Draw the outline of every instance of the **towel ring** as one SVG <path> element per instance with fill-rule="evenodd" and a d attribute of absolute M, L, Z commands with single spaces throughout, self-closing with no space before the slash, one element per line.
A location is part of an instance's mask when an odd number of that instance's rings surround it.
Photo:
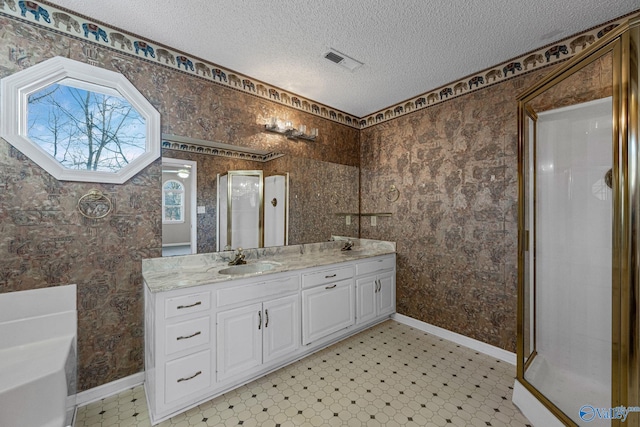
<path fill-rule="evenodd" d="M 391 185 L 389 189 L 386 194 L 386 199 L 391 202 L 393 202 L 397 201 L 400 195 L 400 193 L 398 189 L 397 189 L 395 185 Z"/>
<path fill-rule="evenodd" d="M 80 214 L 89 219 L 98 219 L 106 217 L 112 211 L 112 203 L 110 199 L 100 191 L 96 189 L 91 189 L 88 193 L 84 195 L 78 200 L 77 207 Z"/>

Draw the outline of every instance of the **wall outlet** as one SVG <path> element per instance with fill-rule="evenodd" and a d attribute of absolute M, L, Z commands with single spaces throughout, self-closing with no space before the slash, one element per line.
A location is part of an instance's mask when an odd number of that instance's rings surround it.
<path fill-rule="evenodd" d="M 371 225 L 372 227 L 376 227 L 377 225 L 377 216 L 371 216 Z"/>
<path fill-rule="evenodd" d="M 346 225 L 351 225 L 351 217 L 350 215 L 346 215 L 345 217 Z"/>
<path fill-rule="evenodd" d="M 197 206 L 197 214 L 205 214 L 206 212 L 206 207 L 204 206 Z"/>

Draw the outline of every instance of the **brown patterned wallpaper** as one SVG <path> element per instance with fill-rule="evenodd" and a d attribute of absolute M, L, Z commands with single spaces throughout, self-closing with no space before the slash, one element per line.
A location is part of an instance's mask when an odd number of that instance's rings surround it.
<path fill-rule="evenodd" d="M 516 94 L 551 69 L 538 70 L 362 130 L 358 130 L 193 76 L 164 66 L 0 15 L 0 28 L 3 52 L 0 56 L 0 78 L 59 54 L 121 72 L 161 111 L 163 133 L 281 152 L 288 155 L 268 162 L 267 171 L 291 172 L 291 244 L 324 240 L 332 234 L 358 235 L 357 220 L 350 227 L 334 212 L 358 212 L 358 186 L 352 186 L 360 173 L 362 212 L 391 212 L 393 216 L 379 218 L 375 228 L 366 217 L 362 222 L 361 237 L 396 241 L 398 246 L 397 307 L 401 313 L 512 351 L 515 347 L 517 196 L 517 142 Z M 77 282 L 79 302 L 79 391 L 85 390 L 143 370 L 143 325 L 140 259 L 160 256 L 161 230 L 160 159 L 123 185 L 100 185 L 57 181 L 4 141 L 0 139 L 0 293 Z M 199 216 L 199 251 L 211 251 L 215 240 L 215 174 L 228 169 L 246 168 L 228 160 L 165 149 L 164 156 L 198 160 L 199 197 L 211 215 Z M 104 219 L 88 221 L 74 209 L 78 199 L 94 186 L 107 193 L 114 203 L 114 212 Z M 318 142 L 294 141 L 262 130 L 271 115 L 320 129 Z M 384 198 L 391 184 L 400 190 L 400 198 L 393 203 Z"/>
<path fill-rule="evenodd" d="M 396 240 L 398 253 L 397 294 L 397 309 L 400 313 L 511 351 L 515 351 L 516 333 L 517 265 L 517 93 L 542 73 L 538 71 L 500 84 L 361 131 L 362 211 L 392 212 L 393 217 L 379 219 L 375 229 L 365 220 L 362 224 L 362 238 Z M 401 192 L 396 202 L 388 202 L 384 196 L 391 184 Z"/>
<path fill-rule="evenodd" d="M 268 163 L 272 166 L 270 173 L 283 172 L 290 172 L 290 221 L 289 244 L 298 244 L 327 241 L 331 235 L 350 236 L 358 237 L 359 230 L 357 218 L 353 217 L 350 225 L 346 225 L 344 216 L 339 216 L 335 213 L 359 212 L 359 167 L 292 156 L 285 156 Z"/>
<path fill-rule="evenodd" d="M 141 259 L 161 256 L 161 176 L 160 159 L 123 185 L 105 185 L 57 181 L 4 140 L 0 140 L 0 293 L 73 283 L 78 284 L 78 304 L 79 392 L 139 372 L 143 369 L 143 312 Z M 162 114 L 162 132 L 183 136 L 275 151 L 288 154 L 285 158 L 298 159 L 299 165 L 291 165 L 292 181 L 297 186 L 311 184 L 296 175 L 311 173 L 312 161 L 339 163 L 347 169 L 357 169 L 359 162 L 359 130 L 254 96 L 142 59 L 0 15 L 0 78 L 57 55 L 98 65 L 124 74 Z M 319 129 L 319 139 L 314 143 L 289 140 L 280 135 L 264 133 L 263 126 L 271 115 Z M 113 212 L 104 219 L 87 220 L 76 211 L 76 202 L 92 188 L 98 188 L 109 196 L 114 206 Z M 317 221 L 292 221 L 294 237 L 326 240 L 333 231 L 330 224 L 318 230 L 322 238 L 304 230 L 309 225 L 317 227 Z M 201 183 L 215 181 L 215 168 L 207 164 L 199 169 Z M 333 199 L 333 193 L 322 193 L 320 204 L 329 205 Z M 211 250 L 211 237 L 201 239 L 201 250 Z M 209 184 L 206 188 L 209 197 L 216 192 Z M 201 226 L 211 228 L 211 216 Z M 326 174 L 319 172 L 317 178 Z"/>

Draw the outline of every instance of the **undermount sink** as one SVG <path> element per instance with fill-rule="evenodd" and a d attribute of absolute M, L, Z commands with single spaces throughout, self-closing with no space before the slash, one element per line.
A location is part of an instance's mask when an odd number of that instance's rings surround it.
<path fill-rule="evenodd" d="M 260 262 L 256 263 L 231 266 L 218 270 L 218 273 L 224 275 L 239 275 L 260 273 L 272 270 L 276 265 L 275 263 L 265 262 Z"/>

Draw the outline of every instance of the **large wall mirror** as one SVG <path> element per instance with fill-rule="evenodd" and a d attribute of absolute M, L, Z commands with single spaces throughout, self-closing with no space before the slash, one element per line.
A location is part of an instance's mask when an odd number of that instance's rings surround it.
<path fill-rule="evenodd" d="M 98 182 L 122 184 L 160 156 L 160 114 L 126 78 L 119 73 L 86 64 L 62 57 L 55 57 L 2 79 L 0 135 L 56 178 L 60 180 Z"/>
<path fill-rule="evenodd" d="M 249 150 L 243 147 L 170 135 L 163 135 L 163 168 L 168 179 L 172 172 L 179 169 L 180 162 L 191 161 L 197 163 L 197 188 L 195 205 L 197 229 L 197 253 L 213 252 L 224 249 L 225 243 L 220 242 L 218 194 L 218 176 L 222 176 L 231 171 L 261 171 L 266 180 L 270 177 L 287 176 L 288 207 L 286 243 L 291 245 L 326 241 L 333 235 L 358 237 L 359 227 L 358 219 L 347 220 L 341 212 L 359 212 L 359 167 L 313 159 L 291 154 L 284 155 L 262 150 Z M 265 208 L 272 208 L 273 195 L 264 199 Z M 164 247 L 165 254 L 175 254 L 175 248 Z M 166 159 L 172 159 L 175 166 L 164 166 Z M 266 236 L 271 228 L 276 230 L 266 222 L 264 232 Z M 172 244 L 163 234 L 163 246 Z M 267 238 L 263 246 L 272 246 Z"/>

